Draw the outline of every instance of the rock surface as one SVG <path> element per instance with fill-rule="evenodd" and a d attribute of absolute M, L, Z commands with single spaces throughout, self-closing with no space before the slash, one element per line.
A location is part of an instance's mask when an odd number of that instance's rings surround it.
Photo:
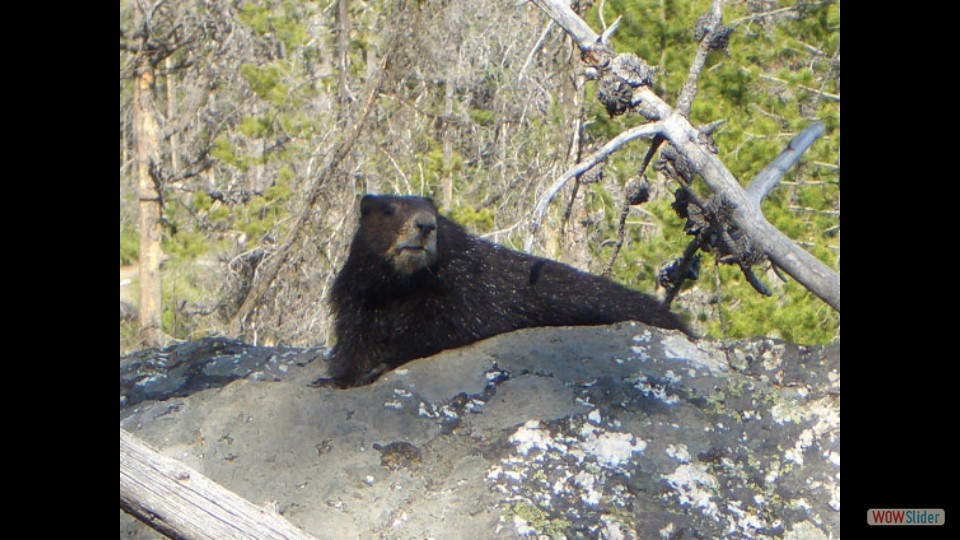
<path fill-rule="evenodd" d="M 292 368 L 302 367 L 325 355 L 323 349 L 263 348 L 224 338 L 206 338 L 198 341 L 180 344 L 159 350 L 151 349 L 131 353 L 120 360 L 120 400 L 121 414 L 132 406 L 146 400 L 162 400 L 174 397 L 184 397 L 204 389 L 220 387 L 232 381 L 243 378 L 267 381 L 279 381 L 286 377 Z"/>
<path fill-rule="evenodd" d="M 327 371 L 321 352 L 253 348 L 236 342 L 186 344 L 163 352 L 147 351 L 121 361 L 121 427 L 254 503 L 273 506 L 291 522 L 317 538 L 512 538 L 543 535 L 556 538 L 838 538 L 840 505 L 839 346 L 806 348 L 768 339 L 739 342 L 725 349 L 717 342 L 689 340 L 681 334 L 630 323 L 609 326 L 521 330 L 408 364 L 368 386 L 347 390 L 307 386 Z M 172 384 L 174 397 L 143 389 L 164 380 L 162 363 L 179 357 L 177 381 L 225 364 L 240 366 L 232 376 L 203 382 L 195 392 Z M 121 538 L 146 538 L 154 534 L 121 512 Z M 251 359 L 280 368 L 267 375 Z M 156 372 L 152 377 L 140 376 L 135 362 Z"/>

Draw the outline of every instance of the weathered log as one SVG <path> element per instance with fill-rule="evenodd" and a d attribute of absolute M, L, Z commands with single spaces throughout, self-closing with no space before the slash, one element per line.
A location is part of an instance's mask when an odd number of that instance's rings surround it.
<path fill-rule="evenodd" d="M 217 484 L 195 470 L 175 460 L 164 456 L 149 448 L 131 434 L 120 428 L 120 506 L 151 527 L 172 538 L 199 539 L 313 539 L 270 510 L 257 506 Z"/>

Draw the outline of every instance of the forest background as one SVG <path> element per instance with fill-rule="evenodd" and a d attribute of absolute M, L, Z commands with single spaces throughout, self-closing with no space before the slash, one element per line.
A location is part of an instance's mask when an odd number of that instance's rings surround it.
<path fill-rule="evenodd" d="M 138 275 L 123 271 L 141 263 L 145 208 L 156 208 L 158 332 L 144 333 L 136 320 L 121 321 L 120 353 L 152 344 L 222 334 L 263 345 L 332 345 L 330 312 L 325 300 L 335 273 L 343 263 L 356 222 L 356 202 L 365 192 L 432 196 L 444 212 L 476 234 L 519 250 L 528 239 L 532 208 L 546 189 L 565 171 L 624 130 L 644 122 L 637 114 L 609 118 L 570 38 L 532 4 L 501 0 L 360 0 L 300 1 L 120 0 L 120 237 L 121 299 L 140 305 Z M 840 1 L 727 0 L 723 23 L 733 29 L 727 50 L 710 52 L 690 115 L 695 126 L 720 122 L 712 134 L 721 160 L 745 185 L 812 121 L 824 122 L 825 133 L 762 204 L 768 221 L 836 271 L 840 261 Z M 705 336 L 724 338 L 766 335 L 808 345 L 839 341 L 839 314 L 793 280 L 783 282 L 768 265 L 754 269 L 773 294 L 760 296 L 735 266 L 717 265 L 711 255 L 703 257 L 698 280 L 685 287 L 673 304 Z M 638 140 L 561 190 L 534 242 L 533 252 L 599 274 L 613 257 L 626 185 L 634 179 L 651 142 Z M 657 68 L 656 93 L 672 102 L 680 91 L 696 49 L 695 22 L 712 4 L 707 0 L 609 0 L 574 3 L 574 8 L 598 33 L 620 20 L 611 42 L 618 52 L 633 52 Z M 611 269 L 614 280 L 657 295 L 657 272 L 682 255 L 690 240 L 672 206 L 677 183 L 652 166 L 643 174 L 650 186 L 650 202 L 630 208 L 624 243 Z"/>

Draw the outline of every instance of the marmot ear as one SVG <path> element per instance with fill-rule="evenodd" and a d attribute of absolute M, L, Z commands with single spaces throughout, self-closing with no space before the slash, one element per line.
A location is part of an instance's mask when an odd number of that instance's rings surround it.
<path fill-rule="evenodd" d="M 361 215 L 367 215 L 376 205 L 379 198 L 377 195 L 367 194 L 362 197 L 360 208 Z"/>

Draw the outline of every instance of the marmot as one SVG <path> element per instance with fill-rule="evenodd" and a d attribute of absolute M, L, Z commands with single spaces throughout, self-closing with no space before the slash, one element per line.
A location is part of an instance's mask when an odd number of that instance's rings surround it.
<path fill-rule="evenodd" d="M 332 353 L 335 382 L 343 387 L 370 383 L 385 371 L 416 359 L 517 329 L 530 327 L 607 324 L 629 320 L 690 333 L 685 324 L 656 299 L 608 280 L 551 260 L 514 251 L 470 235 L 454 222 L 438 214 L 435 204 L 427 198 L 365 195 L 362 200 L 360 222 L 345 263 L 334 282 L 331 296 L 337 342 Z"/>

